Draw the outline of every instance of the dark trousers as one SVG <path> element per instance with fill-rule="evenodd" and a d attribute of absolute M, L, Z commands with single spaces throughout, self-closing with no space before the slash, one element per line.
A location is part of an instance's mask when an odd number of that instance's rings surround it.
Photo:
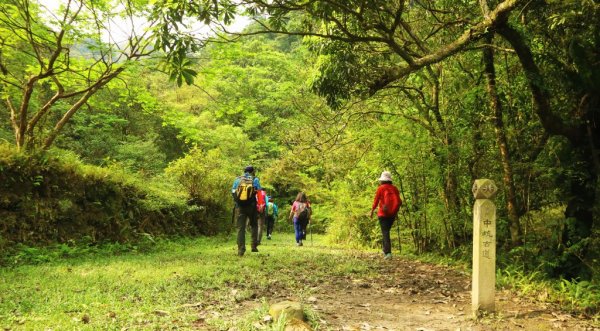
<path fill-rule="evenodd" d="M 273 215 L 267 215 L 266 218 L 267 236 L 273 235 L 272 234 L 274 226 L 275 219 Z"/>
<path fill-rule="evenodd" d="M 239 206 L 238 209 L 239 214 L 237 220 L 238 233 L 237 237 L 238 253 L 242 253 L 246 251 L 245 243 L 246 221 L 248 219 L 251 230 L 251 239 L 252 241 L 251 246 L 253 249 L 257 247 L 258 241 L 258 233 L 257 214 L 256 205 L 252 204 L 248 206 Z"/>
<path fill-rule="evenodd" d="M 295 238 L 297 243 L 299 243 L 302 241 L 303 237 L 303 231 L 301 222 L 294 217 L 293 223 L 295 232 Z"/>
<path fill-rule="evenodd" d="M 382 243 L 383 253 L 386 254 L 391 253 L 391 246 L 390 231 L 393 225 L 395 220 L 395 216 L 391 216 L 393 217 L 378 217 L 382 235 Z"/>

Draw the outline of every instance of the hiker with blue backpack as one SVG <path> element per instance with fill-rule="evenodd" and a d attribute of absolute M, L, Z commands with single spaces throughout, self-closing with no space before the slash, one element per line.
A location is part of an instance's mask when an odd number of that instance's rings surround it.
<path fill-rule="evenodd" d="M 390 232 L 398 213 L 399 209 L 402 204 L 400 197 L 399 190 L 392 183 L 392 178 L 391 173 L 384 170 L 378 180 L 380 184 L 376 192 L 370 215 L 372 219 L 374 210 L 378 208 L 377 214 L 383 239 L 382 242 L 384 258 L 389 260 L 391 257 L 391 245 Z"/>
<path fill-rule="evenodd" d="M 267 239 L 270 240 L 272 236 L 274 225 L 276 220 L 278 216 L 278 208 L 276 204 L 274 202 L 272 197 L 268 197 L 268 202 L 266 208 L 266 212 L 267 234 Z"/>
<path fill-rule="evenodd" d="M 293 221 L 295 233 L 295 237 L 297 246 L 303 246 L 302 240 L 306 238 L 306 229 L 308 224 L 310 223 L 311 211 L 310 203 L 308 201 L 304 192 L 299 192 L 295 200 L 292 205 L 290 212 L 289 217 Z"/>
<path fill-rule="evenodd" d="M 258 242 L 257 204 L 257 200 L 256 195 L 259 190 L 262 190 L 258 177 L 255 177 L 255 170 L 251 165 L 244 168 L 244 175 L 237 177 L 234 182 L 231 191 L 238 213 L 237 222 L 238 232 L 237 237 L 238 255 L 243 256 L 246 250 L 245 242 L 246 224 L 248 218 L 251 229 L 251 252 L 258 252 L 257 246 Z"/>

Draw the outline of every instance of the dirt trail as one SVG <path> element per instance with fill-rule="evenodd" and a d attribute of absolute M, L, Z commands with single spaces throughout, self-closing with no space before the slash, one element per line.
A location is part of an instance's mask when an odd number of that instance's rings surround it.
<path fill-rule="evenodd" d="M 382 262 L 381 257 L 369 254 L 364 257 L 373 260 L 373 264 L 379 271 L 379 275 L 372 279 L 358 279 L 351 276 L 327 279 L 313 288 L 313 295 L 306 301 L 321 317 L 321 329 L 326 330 L 453 330 L 600 330 L 593 327 L 590 321 L 567 314 L 550 305 L 519 298 L 509 292 L 496 293 L 496 314 L 475 320 L 471 316 L 470 276 L 445 267 L 395 257 L 391 260 Z"/>

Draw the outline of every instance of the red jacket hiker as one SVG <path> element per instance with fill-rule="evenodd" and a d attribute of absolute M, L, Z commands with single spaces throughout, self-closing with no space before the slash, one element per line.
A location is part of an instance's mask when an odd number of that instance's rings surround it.
<path fill-rule="evenodd" d="M 379 179 L 380 185 L 377 189 L 370 215 L 372 217 L 374 209 L 378 207 L 378 215 L 382 236 L 382 248 L 385 259 L 391 259 L 391 244 L 390 231 L 392 226 L 395 221 L 397 214 L 402 203 L 398 189 L 392 184 L 392 177 L 390 171 L 383 171 Z"/>
<path fill-rule="evenodd" d="M 372 207 L 372 211 L 373 210 L 378 207 L 377 216 L 380 217 L 395 217 L 398 212 L 400 207 L 402 203 L 400 196 L 399 191 L 395 186 L 389 183 L 382 183 L 378 188 L 374 200 Z"/>

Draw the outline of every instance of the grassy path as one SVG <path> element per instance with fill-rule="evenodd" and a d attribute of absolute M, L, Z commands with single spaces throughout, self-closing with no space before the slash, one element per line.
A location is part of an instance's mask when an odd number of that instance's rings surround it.
<path fill-rule="evenodd" d="M 370 272 L 367 263 L 357 258 L 349 258 L 343 250 L 316 248 L 320 239 L 315 235 L 315 246 L 295 247 L 291 235 L 277 235 L 270 241 L 265 240 L 258 253 L 248 253 L 242 258 L 236 257 L 235 241 L 221 238 L 204 238 L 171 242 L 161 242 L 148 253 L 127 253 L 115 256 L 92 255 L 36 265 L 28 265 L 0 270 L 0 327 L 7 329 L 41 330 L 46 329 L 60 330 L 137 329 L 184 329 L 207 328 L 226 329 L 233 325 L 242 328 L 251 327 L 259 316 L 267 312 L 267 301 L 279 297 L 305 299 L 311 294 L 307 283 L 317 283 L 324 277 L 347 274 L 366 274 Z"/>
<path fill-rule="evenodd" d="M 115 256 L 95 254 L 40 264 L 0 269 L 0 328 L 7 330 L 281 330 L 283 326 L 265 321 L 269 304 L 283 300 L 297 300 L 304 303 L 311 325 L 318 330 L 443 330 L 550 329 L 557 326 L 585 330 L 585 322 L 568 319 L 557 322 L 548 308 L 516 300 L 510 293 L 499 293 L 498 298 L 503 314 L 476 321 L 470 317 L 469 277 L 467 273 L 429 264 L 397 258 L 385 262 L 378 254 L 353 251 L 324 246 L 319 236 L 314 236 L 314 243 L 296 248 L 291 234 L 277 234 L 272 241 L 265 240 L 258 253 L 249 253 L 239 259 L 233 238 L 208 238 L 160 242 L 147 253 L 130 252 Z"/>

